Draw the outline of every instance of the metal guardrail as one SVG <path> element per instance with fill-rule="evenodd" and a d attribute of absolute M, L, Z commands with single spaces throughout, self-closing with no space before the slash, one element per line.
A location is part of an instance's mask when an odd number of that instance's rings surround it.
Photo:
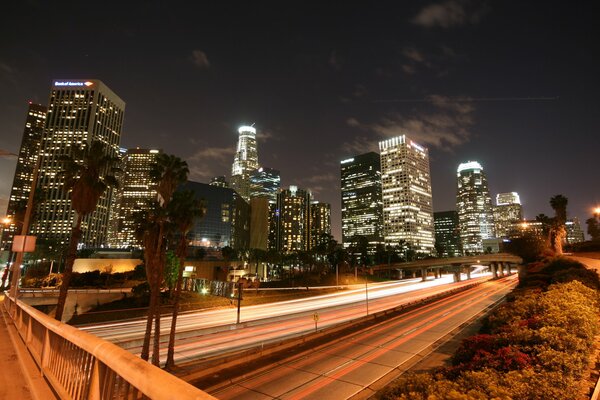
<path fill-rule="evenodd" d="M 4 300 L 5 307 L 40 371 L 61 399 L 77 400 L 90 399 L 96 400 L 111 399 L 137 399 L 148 398 L 157 400 L 178 399 L 215 400 L 215 398 L 178 378 L 141 359 L 113 344 L 88 333 L 55 320 L 22 302 L 6 296 Z"/>
<path fill-rule="evenodd" d="M 19 297 L 41 297 L 58 296 L 60 292 L 60 288 L 19 288 Z M 102 294 L 117 293 L 128 294 L 132 292 L 132 288 L 122 288 L 104 289 L 94 288 L 92 289 L 69 289 L 68 293 L 95 294 Z"/>

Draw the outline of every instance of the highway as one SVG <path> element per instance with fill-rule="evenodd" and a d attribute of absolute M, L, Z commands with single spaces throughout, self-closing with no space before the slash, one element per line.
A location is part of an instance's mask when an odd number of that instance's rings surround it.
<path fill-rule="evenodd" d="M 232 308 L 186 313 L 179 316 L 178 322 L 175 358 L 177 362 L 187 362 L 201 359 L 227 352 L 240 350 L 308 333 L 315 330 L 313 315 L 316 311 L 319 315 L 318 328 L 321 329 L 355 319 L 366 315 L 367 309 L 365 287 L 336 293 L 263 305 L 242 307 L 241 313 L 243 324 L 235 325 L 236 310 Z M 368 285 L 368 307 L 369 313 L 385 310 L 476 282 L 489 279 L 489 274 L 473 274 L 473 279 L 454 283 L 451 276 L 445 276 L 439 279 L 422 282 L 417 279 L 389 283 Z M 145 326 L 145 320 L 139 319 L 80 327 L 82 329 L 118 344 L 134 353 L 139 353 Z M 161 324 L 164 346 L 170 323 L 170 317 L 164 317 Z"/>
<path fill-rule="evenodd" d="M 325 400 L 332 399 L 365 398 L 374 393 L 373 385 L 382 378 L 399 374 L 403 364 L 463 323 L 503 298 L 517 283 L 517 276 L 510 276 L 499 280 L 490 281 L 418 308 L 325 345 L 263 368 L 240 379 L 232 379 L 211 388 L 203 388 L 200 382 L 199 387 L 220 399 L 314 399 Z"/>

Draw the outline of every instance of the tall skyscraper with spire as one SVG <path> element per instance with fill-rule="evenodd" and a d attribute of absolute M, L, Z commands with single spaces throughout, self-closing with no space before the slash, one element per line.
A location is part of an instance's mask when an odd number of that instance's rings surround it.
<path fill-rule="evenodd" d="M 230 186 L 243 198 L 248 202 L 250 199 L 250 187 L 251 189 L 250 176 L 255 170 L 259 168 L 258 160 L 256 134 L 256 129 L 252 126 L 242 126 L 238 129 L 239 137 L 237 147 L 232 168 Z"/>
<path fill-rule="evenodd" d="M 487 179 L 479 162 L 475 161 L 469 161 L 459 165 L 457 171 L 457 210 L 459 218 L 459 224 L 462 247 L 464 254 L 475 254 L 484 252 L 483 243 L 483 239 L 490 239 L 495 237 L 495 232 L 492 202 L 488 187 Z"/>
<path fill-rule="evenodd" d="M 88 147 L 93 141 L 103 142 L 105 154 L 118 158 L 121 132 L 123 124 L 125 104 L 114 92 L 99 80 L 54 80 L 51 90 L 45 128 L 41 146 L 39 174 L 37 185 L 43 194 L 35 215 L 32 232 L 42 238 L 64 243 L 68 242 L 75 217 L 75 212 L 72 208 L 69 192 L 64 188 L 64 180 L 61 175 L 63 164 L 60 159 L 63 155 L 71 156 L 74 148 Z M 114 189 L 108 188 L 97 202 L 96 210 L 85 218 L 82 225 L 83 232 L 82 243 L 89 247 L 98 247 L 107 244 L 107 232 Z"/>
<path fill-rule="evenodd" d="M 432 254 L 434 249 L 434 234 L 432 194 L 428 150 L 403 135 L 379 142 L 381 170 L 384 236 L 386 244 L 397 245 L 402 241 L 407 242 L 413 250 L 419 253 Z"/>

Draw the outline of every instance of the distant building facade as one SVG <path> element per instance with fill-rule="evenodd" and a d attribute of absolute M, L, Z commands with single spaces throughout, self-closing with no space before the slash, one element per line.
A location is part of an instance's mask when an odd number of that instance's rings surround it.
<path fill-rule="evenodd" d="M 459 218 L 459 224 L 463 254 L 477 254 L 484 252 L 483 240 L 495 237 L 492 201 L 490 196 L 486 177 L 480 163 L 476 161 L 470 161 L 460 164 L 457 170 L 457 210 Z"/>
<path fill-rule="evenodd" d="M 34 170 L 37 164 L 47 115 L 47 107 L 41 105 L 30 103 L 28 109 L 22 138 L 12 185 L 6 214 L 13 222 L 9 225 L 4 227 L 2 234 L 2 243 L 5 248 L 9 250 L 14 235 L 20 230 L 21 219 L 23 218 L 29 195 L 32 189 L 32 185 Z"/>
<path fill-rule="evenodd" d="M 428 150 L 411 140 L 407 136 L 403 135 L 379 142 L 382 180 L 383 220 L 385 243 L 391 245 L 397 245 L 401 241 L 407 242 L 414 251 L 424 254 L 432 254 L 434 250 L 434 233 L 431 183 Z"/>
<path fill-rule="evenodd" d="M 238 130 L 239 135 L 237 147 L 232 168 L 230 187 L 238 192 L 247 203 L 250 199 L 250 176 L 255 170 L 259 168 L 258 159 L 256 135 L 256 129 L 252 126 L 241 126 Z"/>
<path fill-rule="evenodd" d="M 495 235 L 499 238 L 508 238 L 510 229 L 512 223 L 520 221 L 523 219 L 523 213 L 519 195 L 515 192 L 511 192 L 509 193 L 501 193 L 496 195 L 496 204 L 493 208 L 493 216 L 495 227 Z"/>
<path fill-rule="evenodd" d="M 206 210 L 204 217 L 196 219 L 188 237 L 192 246 L 197 247 L 222 248 L 227 246 L 237 249 L 247 249 L 249 245 L 250 222 L 249 218 L 250 210 L 248 203 L 233 189 L 214 186 L 207 184 L 188 181 L 187 183 L 181 186 L 179 190 L 191 190 L 197 199 L 202 200 Z"/>
<path fill-rule="evenodd" d="M 365 236 L 369 244 L 369 251 L 374 253 L 376 246 L 384 243 L 383 230 L 383 206 L 381 182 L 381 164 L 380 155 L 374 152 L 370 152 L 346 159 L 341 161 L 340 167 L 341 173 L 341 201 L 342 223 L 342 243 L 345 249 L 350 246 L 355 236 Z"/>
<path fill-rule="evenodd" d="M 105 144 L 104 153 L 113 157 L 119 157 L 119 146 L 126 103 L 100 80 L 89 80 L 54 80 L 51 90 L 44 134 L 42 140 L 39 178 L 37 186 L 44 195 L 36 210 L 36 216 L 31 231 L 40 238 L 54 240 L 60 243 L 67 243 L 70 237 L 75 215 L 68 192 L 65 188 L 61 173 L 63 167 L 60 158 L 65 155 L 69 156 L 73 154 L 72 148 L 87 147 L 93 140 Z M 113 197 L 113 189 L 109 188 L 101 195 L 94 212 L 84 218 L 82 225 L 82 245 L 89 247 L 100 247 L 106 245 L 110 211 Z"/>
<path fill-rule="evenodd" d="M 445 211 L 441 212 L 434 212 L 435 245 L 436 250 L 438 257 L 456 257 L 462 255 L 459 226 L 458 215 L 457 211 Z"/>

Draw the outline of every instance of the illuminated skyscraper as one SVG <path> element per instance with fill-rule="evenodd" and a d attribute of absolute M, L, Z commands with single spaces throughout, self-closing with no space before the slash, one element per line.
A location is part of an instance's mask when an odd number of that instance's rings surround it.
<path fill-rule="evenodd" d="M 17 220 L 22 219 L 24 215 L 24 212 L 31 190 L 34 169 L 38 160 L 47 113 L 47 107 L 41 105 L 29 103 L 27 115 L 12 186 L 7 210 L 7 214 L 14 223 L 8 226 L 3 230 L 1 243 L 5 246 L 11 245 L 13 236 L 17 231 Z"/>
<path fill-rule="evenodd" d="M 267 197 L 270 203 L 276 203 L 278 190 L 280 189 L 281 183 L 280 171 L 271 168 L 261 167 L 251 172 L 250 177 L 250 197 Z"/>
<path fill-rule="evenodd" d="M 573 244 L 583 242 L 585 241 L 584 233 L 582 229 L 578 217 L 571 218 L 566 221 L 565 226 L 567 234 L 567 244 Z"/>
<path fill-rule="evenodd" d="M 508 238 L 512 224 L 523 219 L 522 207 L 518 193 L 514 192 L 507 193 L 501 193 L 496 195 L 496 205 L 493 209 L 493 213 L 496 237 L 501 238 Z"/>
<path fill-rule="evenodd" d="M 109 235 L 108 243 L 110 247 L 128 248 L 131 247 L 142 247 L 136 238 L 135 229 L 135 213 L 147 209 L 150 201 L 157 198 L 156 186 L 152 181 L 150 175 L 150 171 L 160 150 L 134 148 L 126 150 L 122 158 L 122 172 L 118 191 L 118 205 L 116 215 L 116 230 Z"/>
<path fill-rule="evenodd" d="M 230 187 L 226 180 L 226 177 L 224 176 L 217 176 L 212 178 L 211 179 L 209 185 L 214 186 L 226 188 Z"/>
<path fill-rule="evenodd" d="M 445 211 L 443 212 L 434 212 L 435 245 L 438 257 L 456 257 L 462 255 L 459 228 L 458 215 L 456 211 Z"/>
<path fill-rule="evenodd" d="M 475 254 L 484 252 L 483 243 L 483 239 L 490 239 L 495 237 L 493 213 L 492 203 L 488 188 L 487 180 L 482 168 L 481 164 L 475 161 L 470 161 L 460 164 L 457 170 L 457 208 L 459 219 L 459 224 L 463 254 Z"/>
<path fill-rule="evenodd" d="M 382 180 L 383 216 L 384 236 L 386 244 L 397 245 L 403 240 L 409 244 L 413 250 L 419 253 L 432 254 L 434 249 L 434 234 L 432 196 L 428 150 L 403 135 L 379 142 Z"/>
<path fill-rule="evenodd" d="M 370 152 L 341 161 L 341 188 L 342 228 L 342 240 L 344 248 L 348 248 L 355 236 L 365 236 L 369 244 L 369 251 L 374 253 L 376 246 L 383 243 L 383 205 L 381 191 L 381 166 L 379 153 Z"/>
<path fill-rule="evenodd" d="M 70 195 L 64 188 L 64 181 L 61 175 L 63 164 L 59 159 L 64 155 L 71 156 L 74 148 L 88 147 L 93 140 L 103 142 L 105 154 L 115 157 L 119 157 L 119 146 L 124 114 L 125 103 L 105 85 L 100 80 L 89 80 L 55 80 L 51 90 L 47 118 L 41 148 L 40 172 L 37 187 L 42 189 L 43 199 L 38 206 L 32 232 L 42 238 L 56 240 L 63 243 L 68 242 L 75 217 L 75 213 L 71 206 Z M 84 218 L 82 225 L 83 234 L 82 243 L 89 247 L 98 247 L 106 244 L 109 215 L 114 190 L 109 188 L 100 198 L 94 212 Z"/>
<path fill-rule="evenodd" d="M 321 244 L 327 244 L 327 235 L 331 235 L 331 209 L 330 204 L 316 201 L 313 201 L 310 206 L 310 245 L 310 249 L 315 249 Z"/>
<path fill-rule="evenodd" d="M 289 189 L 279 191 L 277 198 L 277 207 L 275 211 L 275 218 L 277 225 L 277 231 L 276 246 L 277 250 L 285 252 L 302 251 L 307 251 L 310 247 L 310 205 L 312 196 L 309 190 L 300 189 L 296 186 L 290 186 Z"/>
<path fill-rule="evenodd" d="M 235 153 L 231 176 L 231 188 L 235 190 L 249 203 L 250 198 L 250 176 L 252 172 L 259 168 L 257 151 L 256 130 L 253 126 L 241 126 L 238 130 L 239 136 L 236 153 Z"/>

